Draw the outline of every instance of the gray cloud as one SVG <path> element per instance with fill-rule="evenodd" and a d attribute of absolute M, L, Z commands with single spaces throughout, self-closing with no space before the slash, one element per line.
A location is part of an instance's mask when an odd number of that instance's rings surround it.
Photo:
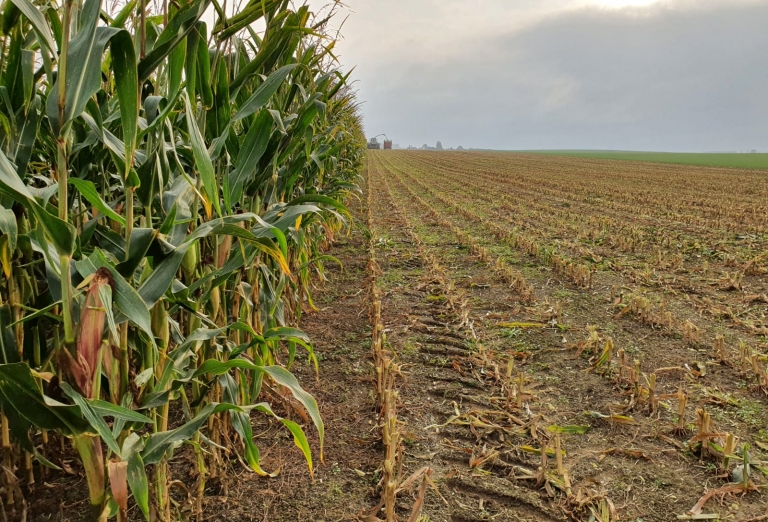
<path fill-rule="evenodd" d="M 393 25 L 379 18 L 379 25 L 390 30 L 390 38 L 360 47 L 361 42 L 378 34 L 370 26 L 359 35 L 354 28 L 341 50 L 355 48 L 343 61 L 359 60 L 358 76 L 367 132 L 384 132 L 403 146 L 441 140 L 445 146 L 468 146 L 511 149 L 546 148 L 585 148 L 651 150 L 721 150 L 768 149 L 768 68 L 764 62 L 768 46 L 768 4 L 739 2 L 671 2 L 640 9 L 601 9 L 590 7 L 551 10 L 505 31 L 503 18 L 513 14 L 505 10 L 484 29 L 477 17 L 465 27 L 452 26 L 433 4 L 435 26 L 424 30 L 425 36 L 436 35 L 432 42 L 418 40 L 418 32 L 404 30 L 401 39 L 396 28 L 410 22 L 402 12 Z M 412 14 L 424 23 L 429 10 L 414 10 Z"/>

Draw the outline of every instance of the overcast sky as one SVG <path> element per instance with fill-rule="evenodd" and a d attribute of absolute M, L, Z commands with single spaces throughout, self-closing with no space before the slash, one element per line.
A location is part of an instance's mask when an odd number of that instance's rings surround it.
<path fill-rule="evenodd" d="M 442 143 L 445 148 L 458 146 L 505 149 L 606 149 L 692 151 L 768 150 L 768 0 L 345 0 L 349 7 L 336 19 L 337 26 L 348 13 L 337 50 L 344 68 L 356 66 L 354 77 L 362 101 L 366 133 L 370 136 L 384 132 L 400 146 Z M 310 0 L 313 7 L 325 4 L 324 0 Z"/>

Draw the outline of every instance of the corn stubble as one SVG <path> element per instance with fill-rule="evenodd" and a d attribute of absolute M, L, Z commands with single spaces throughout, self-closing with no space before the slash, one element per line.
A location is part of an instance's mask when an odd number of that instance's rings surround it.
<path fill-rule="evenodd" d="M 146 519 L 171 520 L 184 508 L 169 496 L 173 451 L 187 441 L 194 447 L 196 473 L 192 506 L 200 517 L 206 479 L 224 471 L 224 454 L 235 452 L 253 472 L 265 476 L 251 427 L 251 412 L 255 410 L 287 428 L 313 472 L 315 451 L 322 458 L 324 427 L 316 402 L 289 371 L 299 349 L 317 369 L 317 361 L 308 337 L 294 326 L 305 308 L 313 307 L 310 286 L 313 275 L 322 279 L 327 248 L 349 219 L 343 201 L 356 192 L 364 145 L 357 104 L 335 64 L 333 38 L 327 36 L 332 7 L 319 16 L 280 0 L 252 1 L 239 10 L 223 4 L 212 26 L 201 20 L 212 0 L 165 3 L 153 14 L 144 0 L 113 12 L 99 0 L 66 0 L 60 5 L 20 0 L 7 0 L 3 6 L 0 74 L 6 96 L 0 107 L 0 262 L 4 274 L 0 291 L 0 396 L 5 489 L 3 510 L 24 510 L 18 481 L 35 482 L 35 458 L 41 474 L 57 466 L 54 456 L 69 438 L 85 470 L 92 521 L 114 516 L 126 521 L 129 493 Z M 302 425 L 277 413 L 292 410 L 319 433 L 319 447 L 312 449 Z M 259 36 L 248 27 L 260 19 L 266 27 Z M 278 401 L 275 409 L 263 400 L 266 395 Z"/>
<path fill-rule="evenodd" d="M 538 315 L 535 326 L 500 321 L 494 326 L 511 329 L 559 327 L 562 332 L 575 329 L 564 324 L 559 296 L 553 306 L 545 295 L 550 284 L 562 285 L 572 294 L 593 298 L 605 291 L 615 309 L 613 320 L 630 319 L 645 330 L 679 342 L 683 351 L 700 358 L 653 368 L 653 360 L 634 345 L 618 346 L 600 331 L 613 331 L 614 325 L 589 325 L 584 341 L 569 344 L 564 333 L 562 342 L 589 361 L 589 369 L 614 385 L 622 401 L 608 405 L 606 412 L 584 411 L 584 415 L 617 429 L 645 430 L 650 427 L 655 437 L 718 468 L 718 478 L 733 479 L 739 486 L 727 486 L 715 494 L 752 492 L 756 488 L 740 474 L 743 449 L 735 434 L 716 430 L 698 392 L 703 389 L 706 402 L 723 400 L 716 391 L 703 388 L 709 377 L 738 369 L 747 390 L 766 391 L 766 356 L 754 353 L 745 342 L 739 342 L 739 360 L 735 360 L 728 343 L 745 335 L 764 335 L 764 294 L 743 295 L 753 283 L 745 276 L 766 274 L 765 255 L 756 253 L 768 223 L 760 210 L 763 198 L 731 186 L 713 214 L 700 211 L 700 195 L 685 190 L 687 176 L 670 180 L 659 167 L 584 165 L 574 161 L 549 163 L 544 158 L 496 153 L 461 152 L 442 153 L 396 152 L 371 155 L 370 162 L 403 215 L 427 215 L 422 224 L 437 227 L 448 244 L 459 243 L 481 264 L 491 269 L 514 293 L 520 310 Z M 577 482 L 568 494 L 564 479 L 565 455 L 555 451 L 556 440 L 538 433 L 536 417 L 521 421 L 530 411 L 534 375 L 515 367 L 512 354 L 503 362 L 479 341 L 470 361 L 485 370 L 485 377 L 502 383 L 502 396 L 490 398 L 519 420 L 538 445 L 514 446 L 514 450 L 537 455 L 542 460 L 538 471 L 513 465 L 512 479 L 534 480 L 553 497 L 576 519 L 590 514 L 595 520 L 618 520 L 618 515 L 609 498 Z M 509 430 L 491 419 L 501 411 L 461 411 L 457 408 L 446 422 L 492 433 L 507 441 Z M 469 467 L 480 477 L 495 463 L 504 468 L 503 451 L 486 446 L 473 450 Z M 547 283 L 535 288 L 514 266 L 533 266 L 547 275 Z M 626 448 L 612 448 L 601 453 L 651 461 L 657 456 Z M 736 231 L 746 245 L 737 249 L 718 249 L 719 241 L 727 241 Z M 725 179 L 726 172 L 686 172 L 697 179 Z M 701 298 L 687 288 L 707 286 L 719 299 Z M 655 190 L 639 191 L 630 186 L 639 175 Z M 762 174 L 749 173 L 762 195 L 765 190 Z M 687 516 L 699 519 L 708 494 Z M 668 183 L 676 184 L 680 194 L 668 191 Z M 689 225 L 684 236 L 675 227 L 682 224 Z M 766 469 L 760 462 L 749 469 Z M 558 463 L 553 473 L 551 461 Z"/>
<path fill-rule="evenodd" d="M 397 387 L 400 375 L 400 365 L 397 361 L 397 356 L 387 343 L 381 318 L 382 307 L 381 294 L 377 279 L 381 272 L 376 256 L 373 216 L 370 200 L 373 192 L 370 171 L 366 177 L 367 199 L 366 219 L 368 238 L 368 260 L 367 265 L 369 292 L 370 296 L 369 317 L 372 333 L 371 346 L 376 376 L 374 385 L 376 401 L 379 412 L 378 420 L 385 452 L 384 459 L 381 465 L 381 478 L 378 485 L 381 493 L 380 503 L 370 510 L 357 515 L 359 519 L 368 522 L 394 522 L 398 519 L 396 513 L 398 495 L 405 491 L 411 491 L 418 485 L 408 522 L 422 521 L 421 512 L 428 486 L 439 492 L 431 477 L 434 471 L 426 465 L 406 477 L 403 468 L 403 422 L 398 419 L 397 410 L 399 402 L 399 394 Z M 419 242 L 414 241 L 420 249 L 420 255 L 425 255 Z M 431 258 L 432 264 L 428 266 L 434 266 L 435 258 Z M 379 517 L 383 511 L 383 518 Z"/>

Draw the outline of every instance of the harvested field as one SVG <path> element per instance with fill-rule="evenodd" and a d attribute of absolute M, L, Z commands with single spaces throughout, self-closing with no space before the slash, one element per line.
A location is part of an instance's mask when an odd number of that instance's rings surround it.
<path fill-rule="evenodd" d="M 373 253 L 379 267 L 374 297 L 379 295 L 385 354 L 395 361 L 401 453 L 400 481 L 428 466 L 433 485 L 426 488 L 422 515 L 433 521 L 494 520 L 620 520 L 667 521 L 692 515 L 743 521 L 764 519 L 768 447 L 767 307 L 768 179 L 763 172 L 506 153 L 369 151 L 367 168 Z M 401 490 L 396 506 L 404 520 L 419 489 Z M 744 457 L 751 464 L 748 478 L 742 473 Z"/>

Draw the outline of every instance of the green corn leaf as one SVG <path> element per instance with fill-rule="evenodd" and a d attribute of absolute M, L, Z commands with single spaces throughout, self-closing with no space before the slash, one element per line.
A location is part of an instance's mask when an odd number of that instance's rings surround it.
<path fill-rule="evenodd" d="M 90 400 L 89 403 L 92 409 L 102 417 L 111 417 L 117 420 L 134 423 L 152 423 L 153 421 L 149 418 L 136 411 L 101 400 Z"/>
<path fill-rule="evenodd" d="M 184 64 L 184 68 L 186 84 L 186 91 L 189 99 L 195 101 L 196 99 L 198 80 L 197 74 L 198 68 L 197 50 L 201 43 L 201 37 L 198 30 L 199 21 L 192 30 L 188 34 L 186 40 L 186 55 Z M 188 115 L 193 113 L 187 112 Z"/>
<path fill-rule="evenodd" d="M 269 473 L 262 468 L 260 462 L 260 453 L 256 445 L 253 440 L 253 435 L 250 418 L 246 412 L 231 411 L 230 416 L 233 427 L 244 442 L 245 450 L 245 458 L 252 470 L 259 475 L 273 477 L 277 475 L 277 472 L 273 473 Z"/>
<path fill-rule="evenodd" d="M 124 178 L 128 177 L 129 171 L 133 164 L 134 153 L 136 149 L 136 140 L 138 132 L 139 112 L 139 83 L 135 51 L 132 38 L 126 30 L 120 30 L 110 40 L 110 52 L 114 64 L 113 69 L 117 96 L 119 101 L 120 119 L 124 145 L 126 168 Z"/>
<path fill-rule="evenodd" d="M 69 122 L 83 112 L 89 99 L 100 89 L 102 84 L 101 69 L 103 57 L 106 47 L 113 39 L 112 48 L 117 57 L 130 61 L 125 64 L 126 71 L 116 72 L 115 80 L 122 84 L 117 91 L 121 104 L 125 109 L 125 121 L 121 121 L 125 126 L 131 109 L 138 104 L 138 94 L 132 102 L 130 81 L 133 77 L 129 46 L 132 50 L 132 38 L 126 30 L 113 27 L 98 26 L 101 0 L 86 0 L 80 16 L 81 27 L 70 43 L 67 59 L 66 82 L 65 90 L 66 94 L 64 121 L 59 122 L 58 96 L 48 96 L 46 110 L 53 129 L 57 133 Z M 58 92 L 58 81 L 51 88 L 52 93 Z M 138 82 L 132 92 L 138 93 Z M 136 123 L 127 122 L 130 127 L 134 127 Z M 132 61 L 135 63 L 135 54 Z"/>
<path fill-rule="evenodd" d="M 210 359 L 204 362 L 193 374 L 193 378 L 206 374 L 219 375 L 228 371 L 233 368 L 247 369 L 260 373 L 266 373 L 277 383 L 289 389 L 294 397 L 305 407 L 309 415 L 319 432 L 320 439 L 321 461 L 324 441 L 324 426 L 316 400 L 308 393 L 302 389 L 299 383 L 291 373 L 279 366 L 258 366 L 244 359 L 235 359 L 224 362 Z"/>
<path fill-rule="evenodd" d="M 268 366 L 263 368 L 264 372 L 268 374 L 275 382 L 289 389 L 293 395 L 306 409 L 310 417 L 318 430 L 320 441 L 320 459 L 323 460 L 324 435 L 324 424 L 320 415 L 319 408 L 315 399 L 308 393 L 302 389 L 294 376 L 284 368 L 277 366 Z"/>
<path fill-rule="evenodd" d="M 9 327 L 12 323 L 12 314 L 10 305 L 5 303 L 0 306 L 0 355 L 4 364 L 13 363 L 17 363 L 20 359 L 13 329 Z"/>
<path fill-rule="evenodd" d="M 289 206 L 285 205 L 274 209 L 264 215 L 264 219 L 272 226 L 282 231 L 287 231 L 289 227 L 294 227 L 297 217 L 301 216 L 305 218 L 310 214 L 319 214 L 323 211 L 319 207 L 312 205 L 299 205 Z"/>
<path fill-rule="evenodd" d="M 229 85 L 229 72 L 227 68 L 227 60 L 223 58 L 221 54 L 218 54 L 218 60 L 213 60 L 216 64 L 216 68 L 212 76 L 213 92 L 213 103 L 211 109 L 208 113 L 207 123 L 207 127 L 211 135 L 217 137 L 213 142 L 212 147 L 214 150 L 211 157 L 215 158 L 220 155 L 220 148 L 216 152 L 216 147 L 224 144 L 229 136 L 229 124 L 231 120 L 232 108 L 230 104 Z M 228 191 L 223 193 L 228 195 Z"/>
<path fill-rule="evenodd" d="M 101 416 L 93 409 L 86 399 L 70 386 L 63 381 L 60 385 L 65 394 L 72 399 L 79 408 L 85 418 L 111 450 L 120 457 L 121 452 L 118 444 L 109 427 Z"/>
<path fill-rule="evenodd" d="M 313 466 L 311 452 L 308 441 L 304 432 L 298 424 L 288 419 L 281 419 L 281 421 L 288 429 L 294 437 L 294 443 L 302 452 L 308 464 L 310 475 L 314 476 L 313 471 Z"/>
<path fill-rule="evenodd" d="M 8 237 L 8 245 L 11 252 L 15 251 L 18 238 L 18 229 L 16 217 L 13 211 L 5 208 L 0 205 L 0 231 Z"/>
<path fill-rule="evenodd" d="M 308 203 L 315 203 L 324 204 L 332 207 L 347 217 L 352 217 L 345 205 L 339 201 L 331 197 L 319 194 L 308 194 L 294 198 L 286 206 L 291 206 L 300 205 Z"/>
<path fill-rule="evenodd" d="M 50 28 L 43 15 L 29 0 L 10 0 L 30 22 L 42 47 L 46 49 L 48 53 L 53 54 L 57 53 L 57 46 L 53 38 Z"/>
<path fill-rule="evenodd" d="M 14 322 L 9 325 L 9 327 L 13 327 L 17 324 L 22 324 L 28 321 L 36 319 L 44 316 L 48 319 L 52 321 L 61 321 L 61 316 L 50 313 L 53 308 L 60 305 L 61 301 L 60 300 L 50 304 L 42 309 L 35 311 Z"/>
<path fill-rule="evenodd" d="M 257 237 L 251 232 L 242 228 L 227 224 L 216 226 L 213 231 L 214 234 L 228 235 L 246 240 L 252 246 L 263 252 L 275 260 L 286 275 L 290 275 L 290 268 L 282 251 L 269 239 L 262 237 Z"/>
<path fill-rule="evenodd" d="M 187 35 L 204 14 L 210 4 L 210 0 L 195 0 L 183 5 L 169 20 L 168 24 L 161 33 L 150 52 L 139 62 L 138 67 L 139 81 L 144 82 L 178 44 L 185 39 Z"/>
<path fill-rule="evenodd" d="M 168 82 L 169 86 L 168 97 L 172 99 L 179 93 L 179 89 L 181 85 L 182 75 L 186 61 L 187 47 L 188 38 L 185 38 L 170 52 L 168 64 Z"/>
<path fill-rule="evenodd" d="M 23 176 L 26 171 L 36 141 L 39 128 L 41 100 L 39 96 L 35 96 L 32 101 L 25 115 L 20 113 L 17 122 L 17 126 L 19 133 L 14 159 L 19 176 Z"/>
<path fill-rule="evenodd" d="M 113 27 L 124 28 L 125 24 L 132 15 L 134 10 L 137 6 L 139 0 L 133 0 L 128 2 L 127 2 L 114 18 L 110 24 Z"/>
<path fill-rule="evenodd" d="M 238 74 L 230 85 L 230 95 L 235 97 L 246 81 L 258 72 L 265 64 L 270 57 L 279 52 L 280 49 L 285 47 L 293 35 L 295 29 L 280 31 L 274 36 L 260 46 L 255 57 L 240 69 Z M 272 20 L 271 25 L 279 24 L 281 22 L 277 18 Z"/>
<path fill-rule="evenodd" d="M 136 172 L 139 182 L 139 186 L 135 192 L 140 202 L 146 207 L 150 206 L 155 195 L 162 190 L 162 185 L 167 178 L 161 174 L 162 165 L 158 154 L 156 153 L 151 155 L 137 167 Z"/>
<path fill-rule="evenodd" d="M 268 340 L 273 339 L 298 339 L 306 341 L 310 341 L 309 336 L 299 329 L 288 327 L 275 327 L 267 330 L 264 334 L 264 338 Z"/>
<path fill-rule="evenodd" d="M 141 454 L 144 464 L 156 464 L 168 452 L 184 441 L 188 440 L 198 431 L 211 415 L 229 410 L 242 411 L 242 409 L 232 404 L 220 403 L 222 404 L 212 403 L 207 405 L 191 420 L 185 424 L 175 429 L 152 434 L 147 439 Z"/>
<path fill-rule="evenodd" d="M 26 113 L 33 98 L 34 80 L 34 68 L 35 52 L 25 49 L 21 53 L 21 58 L 20 69 L 22 84 L 21 97 L 21 105 Z"/>
<path fill-rule="evenodd" d="M 193 116 L 194 114 L 188 97 L 185 98 L 186 113 L 186 117 L 190 139 L 190 143 L 194 156 L 196 168 L 200 174 L 202 181 L 208 200 L 206 203 L 206 211 L 210 220 L 210 206 L 212 204 L 218 216 L 222 216 L 219 200 L 219 186 L 215 174 L 212 162 L 204 143 L 203 138 Z"/>
<path fill-rule="evenodd" d="M 47 22 L 49 23 L 55 42 L 60 49 L 62 38 L 62 21 L 59 16 L 59 12 L 51 6 L 50 6 L 42 11 L 45 14 Z"/>
<path fill-rule="evenodd" d="M 93 182 L 77 178 L 68 177 L 68 183 L 76 188 L 84 198 L 100 212 L 108 217 L 124 226 L 126 223 L 124 217 L 118 214 L 102 200 Z"/>
<path fill-rule="evenodd" d="M 225 12 L 219 6 L 218 9 L 220 18 L 214 28 L 213 33 L 215 35 L 226 29 L 230 28 L 236 24 L 245 22 L 243 27 L 249 25 L 264 15 L 264 3 L 260 0 L 250 0 L 239 12 L 228 18 L 225 17 Z M 259 13 L 254 15 L 254 12 Z"/>
<path fill-rule="evenodd" d="M 260 453 L 256 445 L 253 440 L 253 432 L 250 417 L 247 411 L 243 411 L 231 410 L 229 413 L 233 428 L 243 441 L 245 449 L 244 455 L 245 459 L 253 471 L 262 476 L 267 476 L 274 477 L 277 473 L 270 474 L 263 469 L 260 464 Z M 224 399 L 228 402 L 235 404 L 238 398 L 238 387 L 234 379 L 228 374 L 222 374 L 219 378 L 224 394 Z M 248 409 L 255 409 L 266 412 L 276 417 L 267 403 L 262 403 L 248 407 Z"/>
<path fill-rule="evenodd" d="M 19 18 L 21 13 L 19 9 L 11 2 L 6 2 L 3 9 L 2 18 L 2 32 L 4 36 L 10 33 L 17 22 Z"/>
<path fill-rule="evenodd" d="M 136 503 L 139 507 L 146 520 L 150 521 L 149 508 L 149 484 L 145 469 L 145 464 L 142 458 L 141 452 L 144 446 L 144 441 L 135 433 L 130 433 L 123 443 L 122 450 L 123 459 L 128 462 L 127 467 L 127 480 Z"/>
<path fill-rule="evenodd" d="M 130 250 L 125 261 L 121 262 L 115 267 L 117 271 L 125 277 L 129 278 L 133 276 L 134 272 L 139 266 L 141 262 L 146 256 L 151 246 L 154 242 L 158 235 L 158 231 L 154 229 L 144 228 L 134 228 L 131 235 Z"/>
<path fill-rule="evenodd" d="M 276 93 L 280 86 L 297 64 L 291 64 L 283 67 L 274 72 L 264 81 L 241 107 L 233 118 L 234 122 L 240 120 L 253 114 L 267 103 L 270 98 Z"/>
<path fill-rule="evenodd" d="M 348 79 L 351 75 L 354 70 L 354 67 L 344 75 L 338 72 L 334 73 L 337 75 L 338 80 L 332 89 L 327 93 L 326 98 L 327 100 L 331 100 L 335 97 L 339 90 L 347 84 Z"/>
<path fill-rule="evenodd" d="M 178 207 L 175 203 L 166 215 L 165 219 L 159 229 L 159 233 L 165 235 L 169 234 L 173 228 L 175 224 L 175 220 L 177 212 Z"/>
<path fill-rule="evenodd" d="M 242 29 L 246 28 L 259 19 L 276 6 L 280 0 L 259 0 L 249 2 L 249 5 L 234 16 L 227 19 L 225 24 L 218 24 L 214 30 L 214 34 L 218 33 L 217 38 L 219 41 L 223 41 L 238 33 Z"/>
<path fill-rule="evenodd" d="M 129 422 L 126 418 L 128 414 L 124 415 L 120 414 L 112 414 L 114 418 L 112 429 L 112 433 L 116 438 L 120 436 L 127 422 Z M 128 391 L 121 399 L 121 407 L 132 412 L 129 407 L 133 402 L 133 395 Z M 92 404 L 98 411 L 97 402 L 93 400 Z M 110 413 L 102 413 L 102 416 L 110 416 Z"/>
<path fill-rule="evenodd" d="M 74 250 L 75 245 L 76 231 L 74 227 L 68 223 L 51 214 L 38 203 L 24 184 L 4 153 L 0 150 L 0 191 L 13 198 L 32 212 L 39 221 L 46 233 L 47 237 L 60 255 L 71 255 Z"/>
<path fill-rule="evenodd" d="M 344 271 L 344 267 L 341 261 L 335 257 L 330 255 L 321 255 L 315 257 L 296 267 L 297 272 L 302 270 L 306 268 L 315 263 L 328 261 L 337 264 L 343 272 Z"/>
<path fill-rule="evenodd" d="M 241 149 L 235 161 L 235 168 L 229 176 L 229 185 L 230 193 L 229 198 L 230 204 L 235 204 L 241 199 L 244 184 L 249 179 L 253 179 L 259 162 L 266 150 L 272 133 L 273 123 L 271 115 L 266 111 L 261 111 L 254 122 L 245 138 Z"/>
<path fill-rule="evenodd" d="M 110 333 L 113 339 L 119 339 L 119 335 L 117 331 L 115 317 L 112 308 L 112 289 L 110 285 L 100 285 L 98 293 L 105 310 L 105 314 Z"/>
<path fill-rule="evenodd" d="M 211 83 L 211 71 L 210 54 L 207 45 L 207 26 L 205 22 L 197 22 L 195 30 L 199 35 L 200 41 L 196 48 L 197 54 L 195 61 L 197 62 L 197 80 L 199 84 L 203 107 L 210 108 L 213 104 L 213 93 Z"/>
<path fill-rule="evenodd" d="M 42 395 L 28 365 L 22 362 L 9 364 L 0 364 L 0 393 L 4 396 L 5 404 L 16 410 L 19 415 L 24 418 L 32 425 L 42 429 L 61 430 L 66 435 L 77 435 L 85 433 L 94 433 L 93 429 L 81 416 L 80 409 L 76 406 L 64 405 Z"/>

